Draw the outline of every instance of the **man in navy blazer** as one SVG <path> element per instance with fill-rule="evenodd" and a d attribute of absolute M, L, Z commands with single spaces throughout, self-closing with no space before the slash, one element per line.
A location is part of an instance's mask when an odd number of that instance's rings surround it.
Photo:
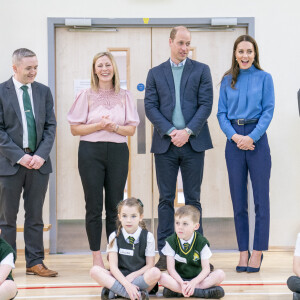
<path fill-rule="evenodd" d="M 200 191 L 203 174 L 204 151 L 213 147 L 208 127 L 207 120 L 211 112 L 213 100 L 213 94 L 212 81 L 209 66 L 187 58 L 190 50 L 191 35 L 188 29 L 179 25 L 171 30 L 169 42 L 171 53 L 170 59 L 149 71 L 146 84 L 145 103 L 145 110 L 148 118 L 154 126 L 151 152 L 155 155 L 157 182 L 160 195 L 158 209 L 158 247 L 160 258 L 156 266 L 162 270 L 166 269 L 166 257 L 162 252 L 166 238 L 174 232 L 174 202 L 178 172 L 180 167 L 182 176 L 185 204 L 194 206 L 199 209 L 201 216 L 199 221 L 200 225 L 199 230 L 202 234 L 202 211 L 200 201 Z"/>
<path fill-rule="evenodd" d="M 57 276 L 58 272 L 50 270 L 44 265 L 43 226 L 42 211 L 49 178 L 52 168 L 49 155 L 54 142 L 56 130 L 56 123 L 52 96 L 49 87 L 34 81 L 37 74 L 38 61 L 34 52 L 25 48 L 20 48 L 13 53 L 13 66 L 14 76 L 7 81 L 0 84 L 0 227 L 2 231 L 1 235 L 16 251 L 16 222 L 21 193 L 23 192 L 25 215 L 24 233 L 25 245 L 26 273 L 32 275 L 39 275 L 45 277 L 52 277 Z"/>

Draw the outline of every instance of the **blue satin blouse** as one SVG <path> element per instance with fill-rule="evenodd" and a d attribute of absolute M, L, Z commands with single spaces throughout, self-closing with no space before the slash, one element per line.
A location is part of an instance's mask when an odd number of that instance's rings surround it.
<path fill-rule="evenodd" d="M 252 132 L 248 135 L 252 138 L 254 142 L 257 142 L 266 131 L 271 121 L 273 116 L 275 99 L 273 81 L 271 75 L 265 71 L 259 70 L 253 65 L 248 69 L 240 69 L 240 70 L 234 90 L 230 87 L 232 76 L 228 75 L 224 77 L 221 83 L 219 100 L 217 117 L 221 128 L 230 141 L 232 137 L 236 132 L 231 124 L 230 120 L 237 119 L 260 119 Z"/>

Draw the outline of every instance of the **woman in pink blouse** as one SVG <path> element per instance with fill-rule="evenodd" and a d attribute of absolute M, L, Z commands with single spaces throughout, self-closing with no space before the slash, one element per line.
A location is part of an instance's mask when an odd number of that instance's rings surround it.
<path fill-rule="evenodd" d="M 95 55 L 92 66 L 91 79 L 91 88 L 83 91 L 78 95 L 68 114 L 68 118 L 71 128 L 71 133 L 75 136 L 80 135 L 80 141 L 78 155 L 78 166 L 85 195 L 86 209 L 86 229 L 90 247 L 93 254 L 93 265 L 104 267 L 100 250 L 102 227 L 103 187 L 105 191 L 106 227 L 107 238 L 115 229 L 117 214 L 117 203 L 122 200 L 127 177 L 129 153 L 127 145 L 127 136 L 133 136 L 140 121 L 130 92 L 121 89 L 117 65 L 111 53 L 103 52 Z"/>

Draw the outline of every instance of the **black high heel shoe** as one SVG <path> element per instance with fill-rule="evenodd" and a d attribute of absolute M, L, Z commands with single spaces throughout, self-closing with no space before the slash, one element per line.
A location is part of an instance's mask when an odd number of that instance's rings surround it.
<path fill-rule="evenodd" d="M 236 266 L 236 272 L 240 273 L 243 272 L 247 272 L 247 270 L 248 266 Z M 251 255 L 249 249 L 248 251 L 248 263 L 250 258 Z"/>
<path fill-rule="evenodd" d="M 261 265 L 263 260 L 263 252 L 261 256 L 260 266 L 258 268 L 248 267 L 247 268 L 247 272 L 249 273 L 253 273 L 261 271 L 260 270 Z"/>

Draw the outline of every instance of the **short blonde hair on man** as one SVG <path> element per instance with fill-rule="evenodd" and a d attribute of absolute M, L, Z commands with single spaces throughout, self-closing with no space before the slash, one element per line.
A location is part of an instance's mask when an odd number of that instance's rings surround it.
<path fill-rule="evenodd" d="M 112 80 L 114 88 L 116 94 L 118 94 L 120 90 L 120 83 L 119 74 L 116 62 L 113 56 L 110 52 L 100 52 L 95 55 L 93 59 L 91 74 L 91 88 L 96 91 L 97 90 L 99 89 L 99 79 L 97 75 L 96 73 L 95 75 L 95 66 L 96 62 L 100 57 L 107 56 L 110 60 L 112 64 L 114 73 Z"/>
<path fill-rule="evenodd" d="M 175 38 L 178 31 L 181 30 L 185 30 L 189 32 L 191 32 L 184 26 L 175 26 L 177 27 L 173 27 L 170 33 L 170 38 L 173 42 Z"/>
<path fill-rule="evenodd" d="M 200 217 L 200 211 L 195 207 L 191 205 L 184 205 L 186 206 L 181 206 L 175 213 L 175 217 L 179 217 L 180 218 L 186 216 L 192 217 L 191 218 L 194 223 L 199 223 Z"/>

